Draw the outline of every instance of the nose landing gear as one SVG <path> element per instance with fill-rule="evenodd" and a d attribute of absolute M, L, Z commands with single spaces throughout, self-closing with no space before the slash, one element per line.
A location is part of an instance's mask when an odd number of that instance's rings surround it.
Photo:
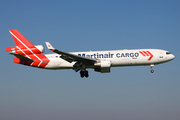
<path fill-rule="evenodd" d="M 153 66 L 154 68 L 154 64 L 152 64 L 150 65 L 151 69 L 151 73 L 154 73 Z"/>
<path fill-rule="evenodd" d="M 151 70 L 151 73 L 154 73 L 154 70 Z"/>

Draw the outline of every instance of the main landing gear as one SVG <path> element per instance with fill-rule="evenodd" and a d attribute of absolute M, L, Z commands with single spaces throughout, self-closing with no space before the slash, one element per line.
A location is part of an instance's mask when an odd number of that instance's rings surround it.
<path fill-rule="evenodd" d="M 151 69 L 151 73 L 154 73 L 153 66 L 154 68 L 154 64 L 152 64 L 150 65 Z"/>
<path fill-rule="evenodd" d="M 74 67 L 74 69 L 77 73 L 80 69 L 80 74 L 81 78 L 86 77 L 86 78 L 89 77 L 88 71 L 87 71 L 84 63 L 80 62 L 76 62 L 73 67 Z"/>
<path fill-rule="evenodd" d="M 85 75 L 86 78 L 89 77 L 88 71 L 86 70 L 81 70 L 80 73 L 81 78 L 83 78 Z"/>

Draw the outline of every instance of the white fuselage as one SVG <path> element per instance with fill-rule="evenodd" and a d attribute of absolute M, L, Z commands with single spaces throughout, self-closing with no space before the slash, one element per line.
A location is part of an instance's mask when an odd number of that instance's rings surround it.
<path fill-rule="evenodd" d="M 100 61 L 110 61 L 111 64 L 110 67 L 123 66 L 130 66 L 149 65 L 153 65 L 163 63 L 171 60 L 174 59 L 174 55 L 169 53 L 168 51 L 157 49 L 135 49 L 133 50 L 118 50 L 100 51 L 81 52 L 69 52 L 72 54 L 78 55 L 84 57 L 92 58 L 96 59 Z M 46 56 L 50 61 L 46 66 L 45 68 L 48 69 L 71 69 L 75 63 L 75 62 L 70 63 L 62 59 L 61 59 L 59 54 L 46 54 Z M 86 68 L 94 68 L 97 66 L 93 65 L 90 66 L 86 66 Z"/>
<path fill-rule="evenodd" d="M 85 69 L 90 68 L 94 69 L 94 71 L 104 73 L 109 73 L 111 67 L 126 66 L 135 66 L 150 65 L 151 69 L 151 73 L 153 73 L 154 72 L 153 67 L 154 65 L 170 61 L 170 60 L 174 59 L 174 55 L 167 51 L 158 49 L 145 49 L 123 50 L 114 50 L 100 51 L 78 52 L 70 52 L 70 53 L 59 50 L 53 47 L 49 42 L 45 42 L 48 49 L 55 53 L 56 54 L 41 54 L 44 53 L 44 47 L 41 45 L 35 46 L 28 40 L 17 30 L 10 30 L 10 32 L 16 44 L 16 46 L 6 48 L 6 51 L 15 56 L 14 61 L 14 63 L 30 66 L 39 68 L 52 69 L 72 69 L 76 71 L 76 72 L 80 71 L 80 75 L 82 78 L 85 77 L 89 77 L 89 72 Z"/>

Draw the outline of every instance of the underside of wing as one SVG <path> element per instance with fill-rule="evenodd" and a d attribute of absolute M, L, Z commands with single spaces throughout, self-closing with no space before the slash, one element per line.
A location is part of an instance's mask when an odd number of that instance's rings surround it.
<path fill-rule="evenodd" d="M 85 64 L 93 64 L 98 61 L 96 59 L 84 57 L 69 53 L 61 51 L 60 51 L 57 49 L 53 48 L 51 44 L 48 42 L 46 42 L 46 44 L 49 50 L 50 50 L 62 56 L 60 56 L 60 57 L 65 60 L 71 63 L 71 62 L 75 61 L 79 62 L 83 62 Z"/>

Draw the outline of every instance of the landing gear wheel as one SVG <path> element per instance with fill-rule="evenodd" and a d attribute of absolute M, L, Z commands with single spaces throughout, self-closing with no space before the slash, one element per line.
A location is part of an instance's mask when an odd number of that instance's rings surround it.
<path fill-rule="evenodd" d="M 154 64 L 152 64 L 150 65 L 151 69 L 151 73 L 154 73 L 153 66 L 154 68 Z"/>
<path fill-rule="evenodd" d="M 82 71 L 80 71 L 80 75 L 82 79 L 84 76 L 84 72 Z"/>
<path fill-rule="evenodd" d="M 88 71 L 85 71 L 84 74 L 86 78 L 89 77 Z"/>
<path fill-rule="evenodd" d="M 82 79 L 85 75 L 86 78 L 89 77 L 88 71 L 80 71 L 80 75 Z"/>
<path fill-rule="evenodd" d="M 81 78 L 85 77 L 84 76 L 84 74 L 80 74 Z"/>

